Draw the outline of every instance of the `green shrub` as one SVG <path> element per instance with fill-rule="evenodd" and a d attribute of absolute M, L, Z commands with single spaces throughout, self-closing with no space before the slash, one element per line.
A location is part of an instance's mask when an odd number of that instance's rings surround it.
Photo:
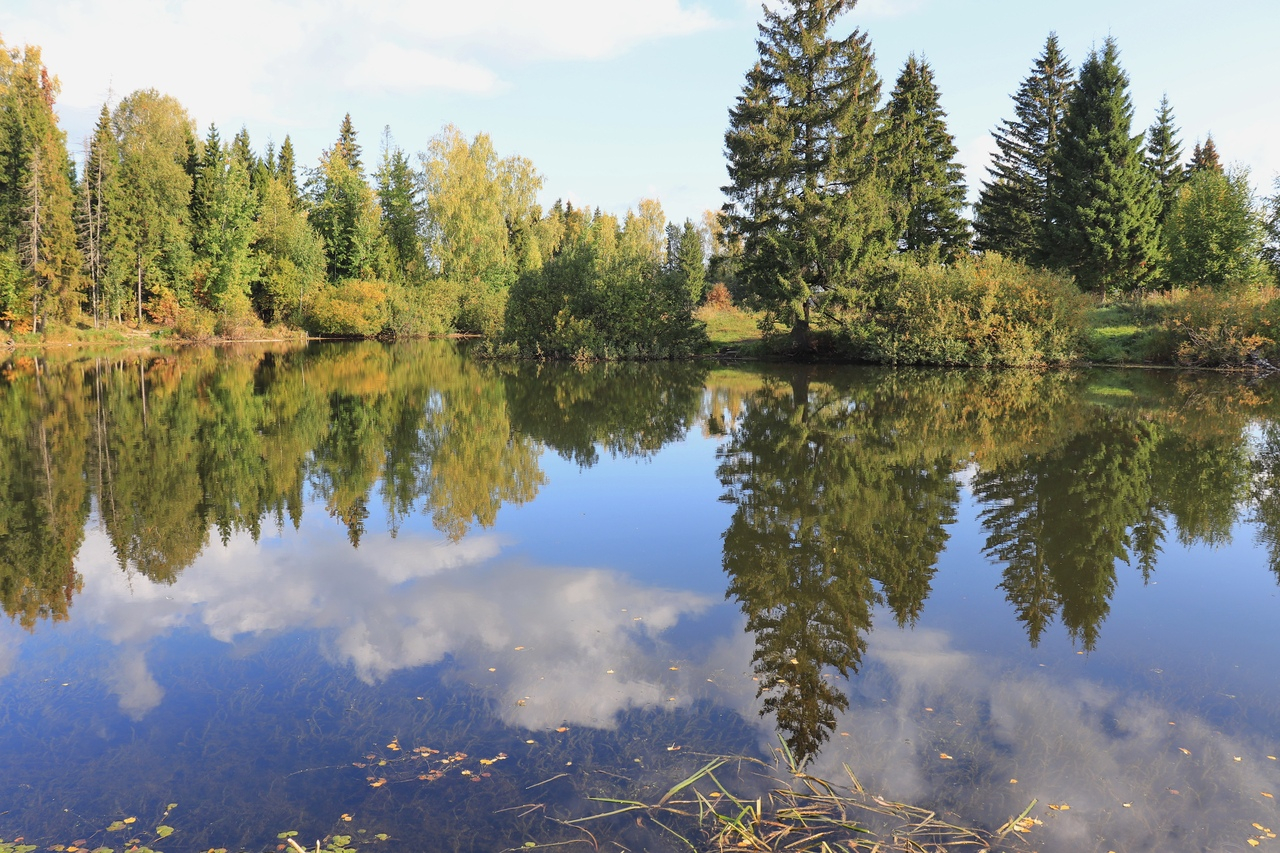
<path fill-rule="evenodd" d="M 952 265 L 926 264 L 904 257 L 888 260 L 874 273 L 860 297 L 863 304 L 850 306 L 852 319 L 847 326 L 850 342 L 857 357 L 873 362 L 891 364 L 995 366 L 1026 366 L 1062 363 L 1079 357 L 1086 302 L 1070 278 L 989 253 L 978 258 L 965 258 Z"/>
<path fill-rule="evenodd" d="M 1219 292 L 1202 288 L 1178 293 L 1177 297 L 1166 300 L 1161 323 L 1162 333 L 1155 356 L 1160 359 L 1184 366 L 1221 367 L 1239 367 L 1247 365 L 1252 355 L 1274 360 L 1280 353 L 1275 340 L 1280 326 L 1280 303 L 1275 289 L 1250 290 L 1238 287 Z"/>
<path fill-rule="evenodd" d="M 346 336 L 375 337 L 386 329 L 390 319 L 390 309 L 387 283 L 379 281 L 353 279 L 322 288 L 307 306 L 307 326 L 309 331 L 319 334 Z"/>

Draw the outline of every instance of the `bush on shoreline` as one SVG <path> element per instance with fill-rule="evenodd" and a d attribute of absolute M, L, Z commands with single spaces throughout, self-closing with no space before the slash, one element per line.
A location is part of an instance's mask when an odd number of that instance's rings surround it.
<path fill-rule="evenodd" d="M 861 305 L 855 307 L 846 332 L 851 354 L 859 360 L 892 365 L 973 366 L 1035 366 L 1070 362 L 1079 358 L 1087 302 L 1068 276 L 1031 267 L 990 252 L 977 258 L 964 258 L 954 264 L 923 263 L 904 257 L 890 259 L 872 274 Z"/>

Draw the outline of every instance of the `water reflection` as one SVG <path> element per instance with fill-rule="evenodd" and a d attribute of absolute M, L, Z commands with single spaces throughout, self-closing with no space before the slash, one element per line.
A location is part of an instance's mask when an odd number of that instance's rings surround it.
<path fill-rule="evenodd" d="M 1222 545 L 1245 510 L 1252 488 L 1263 541 L 1275 547 L 1270 522 L 1274 429 L 1257 449 L 1251 446 L 1250 424 L 1272 413 L 1271 398 L 1256 390 L 1237 392 L 1211 378 L 1181 378 L 1172 383 L 1142 382 L 1135 388 L 1107 385 L 1114 374 L 829 371 L 795 373 L 763 382 L 732 417 L 718 472 L 734 515 L 723 537 L 728 594 L 740 604 L 757 643 L 754 661 L 764 713 L 773 714 L 790 747 L 801 757 L 812 756 L 826 742 L 850 700 L 833 675 L 846 679 L 860 668 L 875 606 L 886 605 L 899 626 L 912 625 L 924 606 L 966 482 L 979 507 L 987 558 L 1003 567 L 1001 588 L 1033 647 L 1056 621 L 1085 652 L 1096 649 L 1115 589 L 1117 564 L 1131 564 L 1150 580 L 1167 537 L 1175 531 L 1180 545 Z"/>
<path fill-rule="evenodd" d="M 474 363 L 446 343 L 228 349 L 47 363 L 43 356 L 6 363 L 0 393 L 0 607 L 32 635 L 0 634 L 0 667 L 14 728 L 0 734 L 0 758 L 16 768 L 42 736 L 70 756 L 121 744 L 144 731 L 154 759 L 191 728 L 230 733 L 251 718 L 287 731 L 256 781 L 227 775 L 215 787 L 261 793 L 260 785 L 310 767 L 312 736 L 334 766 L 414 725 L 437 741 L 478 737 L 495 751 L 568 726 L 587 755 L 611 732 L 610 760 L 631 768 L 635 743 L 670 760 L 681 741 L 694 749 L 782 734 L 793 751 L 835 777 L 846 759 L 891 789 L 998 824 L 1027 804 L 1006 778 L 1075 806 L 1060 822 L 1064 850 L 1091 831 L 1126 837 L 1096 789 L 1102 778 L 1124 791 L 1267 784 L 1266 768 L 1181 766 L 1177 746 L 1211 757 L 1276 754 L 1257 732 L 1274 730 L 1274 715 L 1229 682 L 1201 676 L 1197 712 L 1166 731 L 1184 697 L 1161 692 L 1164 647 L 1118 669 L 1138 690 L 1060 671 L 1010 671 L 1010 659 L 1063 650 L 1081 664 L 1112 660 L 1136 634 L 1120 617 L 1125 593 L 1176 576 L 1189 548 L 1226 550 L 1247 521 L 1280 579 L 1280 431 L 1271 387 L 1209 376 L 1123 373 L 937 372 L 817 368 L 734 371 L 695 365 L 554 366 Z M 723 515 L 696 533 L 711 559 L 674 558 L 679 531 L 628 491 L 625 522 L 588 504 L 625 477 L 661 483 L 673 507 L 703 484 L 721 494 Z M 74 641 L 79 672 L 46 685 L 21 661 L 22 643 Z M 1210 810 L 1243 814 L 1239 798 L 1203 794 L 1191 809 L 1149 802 L 1140 815 L 1185 833 Z M 37 800 L 83 770 L 76 792 L 109 811 L 108 781 L 123 765 L 94 764 L 45 779 Z M 935 624 L 948 606 L 1014 635 L 978 654 L 955 624 Z M 628 564 L 677 565 L 657 580 L 572 540 L 586 531 L 636 550 Z M 37 735 L 55 683 L 82 690 L 58 712 L 69 734 Z M 359 778 L 336 794 L 312 785 L 335 815 L 368 790 Z M 697 561 L 711 564 L 700 595 L 679 588 Z M 583 756 L 558 753 L 535 768 L 544 780 Z M 379 692 L 395 684 L 399 730 L 387 721 Z M 1195 578 L 1201 597 L 1228 584 L 1216 574 Z M 196 672 L 210 658 L 225 669 L 220 681 Z M 185 770 L 152 783 L 160 800 Z M 338 725 L 305 718 L 319 707 Z M 731 605 L 715 605 L 721 579 Z"/>

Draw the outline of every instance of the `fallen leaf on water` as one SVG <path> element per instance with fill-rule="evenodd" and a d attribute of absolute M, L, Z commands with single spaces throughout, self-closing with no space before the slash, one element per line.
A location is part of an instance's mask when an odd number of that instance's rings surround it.
<path fill-rule="evenodd" d="M 129 825 L 135 823 L 137 819 L 136 817 L 128 817 L 122 820 L 124 824 Z"/>
<path fill-rule="evenodd" d="M 121 831 L 126 828 L 126 824 L 122 821 L 117 820 L 111 823 L 106 829 L 110 832 Z"/>
<path fill-rule="evenodd" d="M 523 646 L 518 646 L 513 648 L 516 651 L 521 651 L 525 649 L 525 647 Z"/>
<path fill-rule="evenodd" d="M 953 758 L 952 756 L 944 752 L 940 754 L 940 760 L 952 760 Z"/>
<path fill-rule="evenodd" d="M 1260 792 L 1262 796 L 1270 799 L 1274 799 L 1273 793 L 1269 793 L 1264 791 L 1265 792 Z"/>
<path fill-rule="evenodd" d="M 569 731 L 568 727 L 564 726 L 560 726 L 555 730 L 559 733 L 563 733 Z"/>
<path fill-rule="evenodd" d="M 1009 784 L 1017 784 L 1018 780 L 1016 778 L 1012 778 L 1009 780 Z"/>
<path fill-rule="evenodd" d="M 370 783 L 370 787 L 377 788 L 382 786 L 386 784 L 387 780 L 384 778 L 378 778 Z"/>
<path fill-rule="evenodd" d="M 162 825 L 156 828 L 156 833 L 159 838 L 164 838 L 169 836 L 175 831 L 172 826 Z"/>
<path fill-rule="evenodd" d="M 1180 795 L 1180 791 L 1177 789 L 1168 788 L 1170 789 L 1167 789 L 1168 793 L 1172 794 L 1173 795 Z"/>
<path fill-rule="evenodd" d="M 487 669 L 490 672 L 496 672 L 496 668 L 491 667 Z"/>
<path fill-rule="evenodd" d="M 1248 838 L 1247 843 L 1252 847 L 1258 847 L 1261 843 L 1252 838 Z"/>
<path fill-rule="evenodd" d="M 1238 762 L 1242 762 L 1242 757 L 1238 756 L 1233 756 L 1233 761 Z"/>
<path fill-rule="evenodd" d="M 671 746 L 667 747 L 667 751 L 677 751 L 681 749 L 681 746 L 673 744 Z"/>
<path fill-rule="evenodd" d="M 1122 803 L 1122 807 L 1127 808 L 1131 808 L 1133 804 L 1131 803 Z"/>
<path fill-rule="evenodd" d="M 931 707 L 926 707 L 923 709 L 927 712 L 932 712 L 935 710 Z"/>
<path fill-rule="evenodd" d="M 676 671 L 680 670 L 678 666 L 677 666 L 668 667 L 670 671 Z"/>
<path fill-rule="evenodd" d="M 606 670 L 606 674 L 614 674 L 614 670 L 610 669 L 608 670 Z"/>
<path fill-rule="evenodd" d="M 1063 811 L 1070 810 L 1069 804 L 1064 803 L 1062 804 L 1049 804 L 1048 807 L 1050 810 L 1057 811 Z"/>
<path fill-rule="evenodd" d="M 353 815 L 349 814 L 341 814 L 341 820 L 345 822 L 351 822 L 353 819 Z"/>
<path fill-rule="evenodd" d="M 531 745 L 536 743 L 536 741 L 531 739 L 525 741 L 526 744 L 530 744 Z"/>
<path fill-rule="evenodd" d="M 1269 832 L 1266 828 L 1260 824 L 1255 822 L 1251 824 L 1254 828 L 1262 832 Z"/>
<path fill-rule="evenodd" d="M 393 741 L 387 744 L 386 748 L 392 751 L 400 751 L 401 749 L 400 744 L 399 746 L 398 741 L 393 739 Z"/>
<path fill-rule="evenodd" d="M 389 839 L 389 835 L 385 833 L 378 833 L 374 835 L 375 839 L 382 841 L 385 841 Z"/>
<path fill-rule="evenodd" d="M 1276 761 L 1277 757 L 1273 755 L 1269 755 L 1266 757 L 1270 760 Z"/>
<path fill-rule="evenodd" d="M 1191 754 L 1190 750 L 1189 750 L 1185 748 L 1179 747 L 1179 751 L 1183 753 L 1185 755 L 1190 756 Z"/>
<path fill-rule="evenodd" d="M 525 706 L 526 704 L 526 700 L 524 699 L 518 699 L 516 702 L 517 706 Z"/>

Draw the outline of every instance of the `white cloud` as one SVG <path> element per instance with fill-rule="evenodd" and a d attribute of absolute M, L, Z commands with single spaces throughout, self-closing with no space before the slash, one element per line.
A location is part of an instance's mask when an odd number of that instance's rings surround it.
<path fill-rule="evenodd" d="M 497 562 L 501 545 L 496 537 L 477 535 L 453 544 L 406 535 L 396 539 L 370 537 L 358 550 L 349 548 L 340 526 L 332 525 L 302 537 L 290 530 L 259 547 L 245 534 L 208 548 L 170 587 L 120 572 L 102 531 L 89 530 L 78 562 L 86 584 L 75 605 L 78 624 L 91 624 L 123 651 L 108 680 L 124 712 L 137 718 L 158 705 L 164 694 L 143 660 L 148 645 L 178 628 L 197 629 L 225 643 L 301 629 L 321 632 L 329 657 L 369 682 L 380 680 L 397 671 L 451 659 L 455 676 L 485 685 L 506 724 L 536 729 L 565 723 L 610 727 L 619 711 L 636 706 L 671 706 L 687 703 L 705 683 L 700 667 L 673 673 L 653 654 L 668 629 L 711 606 L 712 600 L 684 592 L 643 587 L 621 573 L 603 570 L 534 567 Z"/>
<path fill-rule="evenodd" d="M 509 0 L 474 3 L 409 0 L 297 2 L 293 0 L 72 0 L 57 3 L 30 0 L 0 14 L 0 32 L 10 44 L 31 43 L 43 47 L 45 62 L 63 82 L 62 105 L 76 111 L 96 110 L 111 93 L 118 98 L 140 88 L 156 88 L 178 97 L 202 125 L 230 118 L 277 122 L 301 114 L 333 92 L 376 94 L 387 92 L 446 91 L 485 95 L 499 89 L 502 70 L 544 60 L 595 60 L 613 57 L 647 41 L 699 32 L 716 24 L 709 14 L 683 6 L 681 0 L 628 0 L 603 4 L 595 0 L 555 0 L 537 3 Z"/>

